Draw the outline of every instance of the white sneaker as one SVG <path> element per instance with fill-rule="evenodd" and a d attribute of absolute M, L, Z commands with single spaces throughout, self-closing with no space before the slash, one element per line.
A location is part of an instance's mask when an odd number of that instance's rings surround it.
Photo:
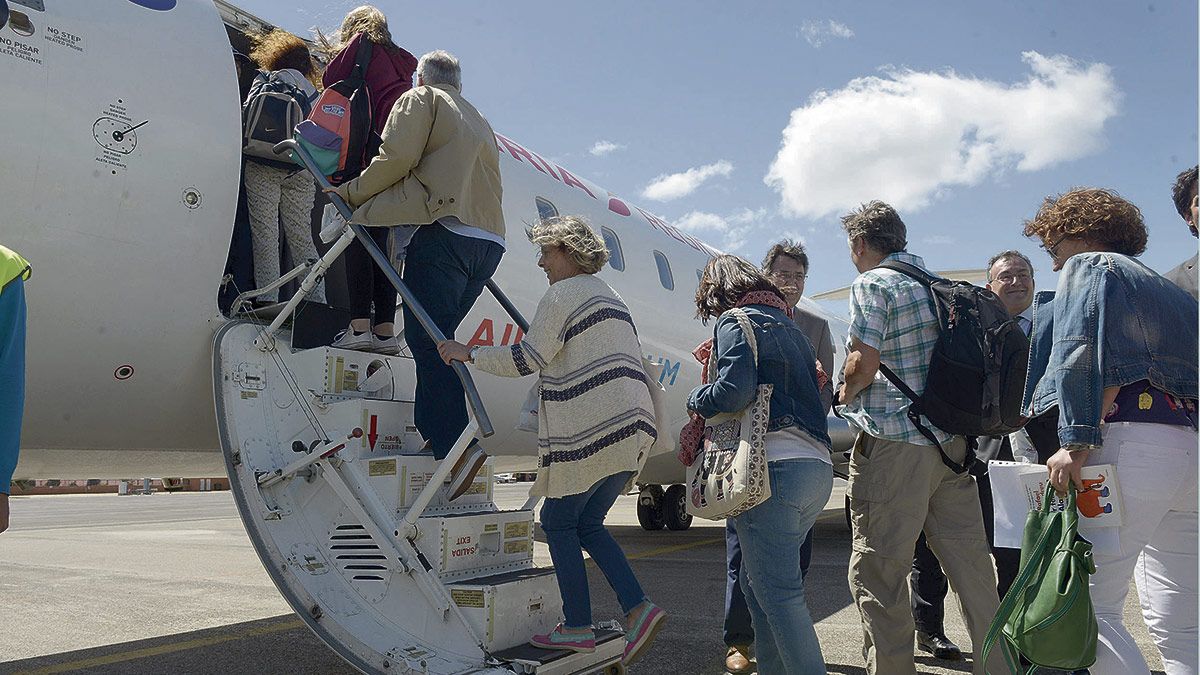
<path fill-rule="evenodd" d="M 373 351 L 375 339 L 373 333 L 369 330 L 357 335 L 350 329 L 346 329 L 337 335 L 331 346 L 336 348 L 361 351 Z"/>
<path fill-rule="evenodd" d="M 393 335 L 385 338 L 373 334 L 373 344 L 371 351 L 384 355 L 395 356 L 399 355 L 401 351 L 400 343 L 397 337 Z"/>

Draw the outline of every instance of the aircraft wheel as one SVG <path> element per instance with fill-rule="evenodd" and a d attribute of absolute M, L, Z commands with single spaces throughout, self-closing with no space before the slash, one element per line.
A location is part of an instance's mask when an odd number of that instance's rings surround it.
<path fill-rule="evenodd" d="M 649 485 L 643 487 L 638 496 L 637 511 L 638 520 L 643 529 L 650 531 L 656 531 L 662 529 L 664 525 L 664 516 L 663 511 L 664 497 L 663 488 L 658 485 Z"/>
<path fill-rule="evenodd" d="M 685 485 L 677 484 L 669 487 L 666 491 L 663 506 L 664 519 L 668 529 L 678 531 L 687 530 L 692 522 L 692 515 L 687 512 L 686 507 L 687 491 Z"/>

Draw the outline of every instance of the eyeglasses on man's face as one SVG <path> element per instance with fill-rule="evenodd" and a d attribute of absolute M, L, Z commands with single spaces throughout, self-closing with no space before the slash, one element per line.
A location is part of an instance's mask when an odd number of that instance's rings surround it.
<path fill-rule="evenodd" d="M 1025 284 L 1032 280 L 1032 275 L 1028 272 L 1020 272 L 1014 273 L 1006 272 L 996 275 L 995 280 L 1002 284 L 1007 285 L 1017 283 Z"/>
<path fill-rule="evenodd" d="M 798 281 L 802 281 L 806 279 L 808 273 L 800 272 L 773 272 L 768 275 L 772 278 L 782 281 L 790 281 L 794 282 Z"/>

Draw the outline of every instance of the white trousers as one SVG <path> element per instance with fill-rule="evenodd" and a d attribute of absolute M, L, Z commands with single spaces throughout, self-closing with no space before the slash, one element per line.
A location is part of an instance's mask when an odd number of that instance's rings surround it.
<path fill-rule="evenodd" d="M 255 283 L 260 288 L 280 279 L 279 231 L 282 224 L 289 250 L 295 264 L 319 257 L 312 238 L 311 217 L 315 194 L 315 182 L 306 171 L 291 171 L 249 161 L 245 163 L 244 179 L 253 246 Z M 307 297 L 314 302 L 325 302 L 323 279 Z M 275 301 L 278 297 L 277 291 L 263 295 L 262 300 Z"/>
<path fill-rule="evenodd" d="M 1153 424 L 1120 422 L 1105 425 L 1103 447 L 1089 456 L 1087 464 L 1115 464 L 1124 514 L 1119 531 L 1119 550 L 1095 551 L 1096 574 L 1091 577 L 1090 589 L 1098 623 L 1099 645 L 1096 664 L 1091 670 L 1092 675 L 1148 675 L 1149 668 L 1122 620 L 1131 577 L 1136 581 L 1146 624 L 1161 654 L 1167 675 L 1198 675 L 1198 649 L 1197 628 L 1198 594 L 1197 433 L 1190 428 Z"/>

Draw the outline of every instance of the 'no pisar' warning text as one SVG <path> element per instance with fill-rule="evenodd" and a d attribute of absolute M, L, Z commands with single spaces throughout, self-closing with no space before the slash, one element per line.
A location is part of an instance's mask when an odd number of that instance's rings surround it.
<path fill-rule="evenodd" d="M 39 48 L 11 38 L 0 37 L 0 55 L 8 56 L 40 65 L 42 62 Z"/>

